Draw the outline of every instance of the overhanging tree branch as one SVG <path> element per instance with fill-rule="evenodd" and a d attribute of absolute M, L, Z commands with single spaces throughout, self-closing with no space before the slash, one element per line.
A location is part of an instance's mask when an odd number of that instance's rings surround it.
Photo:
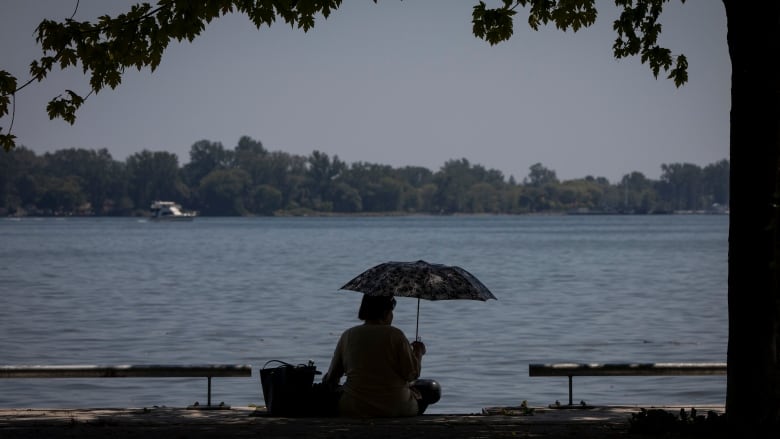
<path fill-rule="evenodd" d="M 5 71 L 0 70 L 0 118 L 8 114 L 11 106 L 11 125 L 5 134 L 0 126 L 0 143 L 6 151 L 15 147 L 15 136 L 11 134 L 14 119 L 13 108 L 16 93 L 36 81 L 42 81 L 57 66 L 63 70 L 81 64 L 83 73 L 89 76 L 90 90 L 85 98 L 71 89 L 48 101 L 47 112 L 51 119 L 60 118 L 70 123 L 75 123 L 77 111 L 89 96 L 107 87 L 113 89 L 119 86 L 126 69 L 130 67 L 155 71 L 171 41 L 194 40 L 212 20 L 231 13 L 245 14 L 257 27 L 270 26 L 279 18 L 291 26 L 307 31 L 315 25 L 315 16 L 320 15 L 325 18 L 341 6 L 342 0 L 160 0 L 155 7 L 146 2 L 133 5 L 129 12 L 114 17 L 103 15 L 94 22 L 73 20 L 79 5 L 77 1 L 73 15 L 63 21 L 43 20 L 36 29 L 36 40 L 41 46 L 44 55 L 30 64 L 31 78 L 18 88 L 16 78 Z M 499 0 L 499 7 L 489 8 L 483 0 L 472 9 L 472 33 L 492 45 L 511 39 L 518 8 L 527 7 L 529 12 L 528 24 L 533 29 L 552 23 L 559 29 L 577 31 L 596 22 L 597 12 L 593 0 Z M 612 26 L 618 36 L 613 46 L 615 58 L 639 55 L 642 63 L 647 63 L 656 78 L 663 69 L 678 87 L 687 82 L 687 58 L 683 55 L 673 56 L 671 51 L 658 45 L 657 40 L 662 28 L 658 20 L 666 0 L 615 0 L 615 4 L 623 10 Z"/>
<path fill-rule="evenodd" d="M 261 2 L 245 0 L 160 0 L 155 8 L 145 2 L 132 6 L 130 11 L 113 18 L 107 15 L 99 17 L 95 23 L 75 20 L 71 17 L 61 22 L 44 19 L 36 29 L 36 40 L 41 46 L 44 55 L 30 64 L 31 79 L 18 88 L 15 76 L 0 69 L 0 117 L 7 115 L 17 92 L 34 81 L 41 81 L 57 66 L 63 70 L 81 64 L 83 72 L 89 75 L 91 89 L 87 96 L 109 87 L 113 89 L 119 86 L 126 68 L 134 67 L 140 70 L 148 66 L 152 72 L 159 66 L 164 52 L 171 41 L 194 40 L 212 20 L 227 14 L 238 12 L 247 15 L 256 27 L 271 26 L 279 17 L 292 27 L 296 26 L 306 32 L 314 26 L 316 16 L 320 14 L 326 18 L 341 5 L 341 0 L 270 0 Z M 67 90 L 47 103 L 47 113 L 51 119 L 60 118 L 72 124 L 76 118 L 76 112 L 86 99 L 72 90 Z M 12 125 L 4 135 L 0 126 L 0 143 L 6 151 L 15 147 L 15 136 L 11 134 Z"/>

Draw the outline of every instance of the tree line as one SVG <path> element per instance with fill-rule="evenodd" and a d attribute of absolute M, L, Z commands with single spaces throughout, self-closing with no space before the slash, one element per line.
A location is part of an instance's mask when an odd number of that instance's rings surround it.
<path fill-rule="evenodd" d="M 668 213 L 678 211 L 724 211 L 729 205 L 729 160 L 724 160 L 702 167 L 689 163 L 663 164 L 660 180 L 647 179 L 641 172 L 631 172 L 613 184 L 603 177 L 590 176 L 561 182 L 554 171 L 539 163 L 532 165 L 521 183 L 499 171 L 460 159 L 449 160 L 436 172 L 417 166 L 394 168 L 387 165 L 360 162 L 348 164 L 338 158 L 316 150 L 306 157 L 267 149 L 258 141 L 244 135 L 232 150 L 217 142 L 202 140 L 191 145 L 189 162 L 180 167 L 176 154 L 144 150 L 129 156 L 124 162 L 113 159 L 108 150 L 64 149 L 39 155 L 22 146 L 0 155 L 0 215 L 78 215 L 121 216 L 145 214 L 154 200 L 170 200 L 208 216 L 413 213 L 426 214 L 518 214 L 571 212 L 578 213 Z"/>

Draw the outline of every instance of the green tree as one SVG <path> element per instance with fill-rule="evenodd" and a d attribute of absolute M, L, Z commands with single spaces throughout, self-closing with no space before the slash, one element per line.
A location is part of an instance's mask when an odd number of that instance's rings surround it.
<path fill-rule="evenodd" d="M 403 190 L 403 183 L 394 178 L 385 176 L 376 181 L 368 183 L 361 195 L 364 210 L 370 212 L 395 212 L 401 210 Z"/>
<path fill-rule="evenodd" d="M 393 170 L 393 174 L 396 179 L 402 182 L 403 186 L 402 193 L 401 209 L 406 212 L 426 212 L 431 210 L 425 205 L 424 188 L 432 183 L 434 175 L 430 169 L 418 166 L 405 166 Z"/>
<path fill-rule="evenodd" d="M 242 136 L 239 140 L 235 149 L 236 157 L 236 161 L 239 162 L 241 161 L 240 154 L 246 153 L 252 156 L 264 156 L 268 154 L 268 152 L 264 147 L 261 142 L 255 140 L 248 136 Z"/>
<path fill-rule="evenodd" d="M 688 163 L 681 164 L 662 164 L 661 184 L 659 186 L 659 190 L 662 200 L 668 203 L 672 210 L 697 210 L 702 208 L 702 171 L 700 167 L 696 165 Z"/>
<path fill-rule="evenodd" d="M 641 213 L 648 213 L 654 210 L 656 202 L 656 194 L 652 181 L 648 180 L 641 172 L 633 172 L 626 175 L 621 179 L 620 188 L 623 194 L 623 201 L 621 205 L 626 212 Z"/>
<path fill-rule="evenodd" d="M 466 158 L 458 160 L 448 160 L 434 176 L 434 182 L 437 186 L 437 192 L 435 196 L 435 208 L 442 213 L 452 213 L 466 211 L 468 210 L 466 196 L 469 188 L 479 182 L 479 172 L 473 172 L 472 166 Z"/>
<path fill-rule="evenodd" d="M 521 191 L 518 197 L 518 205 L 522 211 L 522 212 L 527 213 L 541 212 L 549 210 L 552 208 L 549 198 L 543 188 L 531 186 L 524 186 Z"/>
<path fill-rule="evenodd" d="M 420 205 L 420 211 L 424 212 L 435 213 L 440 213 L 436 208 L 435 202 L 435 198 L 437 191 L 436 185 L 433 183 L 429 183 L 422 186 L 419 191 Z"/>
<path fill-rule="evenodd" d="M 405 182 L 415 188 L 419 188 L 433 181 L 433 172 L 428 168 L 417 166 L 406 166 L 395 170 L 395 177 Z"/>
<path fill-rule="evenodd" d="M 729 337 L 726 411 L 731 428 L 754 429 L 780 420 L 780 306 L 780 276 L 777 262 L 780 244 L 776 230 L 780 221 L 778 209 L 780 138 L 777 134 L 780 129 L 780 73 L 776 57 L 780 50 L 780 2 L 749 2 L 737 0 L 723 0 L 728 24 L 728 43 L 732 66 L 732 95 L 730 156 L 734 165 L 730 180 L 731 207 L 729 241 L 729 282 L 728 291 Z M 657 77 L 662 70 L 679 86 L 687 82 L 687 59 L 657 44 L 662 27 L 659 18 L 666 0 L 615 0 L 622 12 L 612 25 L 618 36 L 612 48 L 617 58 L 639 55 Z M 489 9 L 483 1 L 473 9 L 473 33 L 493 45 L 512 37 L 516 8 L 530 6 L 528 24 L 535 29 L 552 22 L 560 29 L 574 31 L 594 23 L 597 13 L 594 0 L 572 1 L 503 0 L 498 8 Z"/>
<path fill-rule="evenodd" d="M 72 148 L 45 154 L 44 159 L 48 173 L 62 178 L 76 178 L 94 212 L 98 214 L 107 213 L 107 209 L 124 195 L 123 174 L 124 168 L 121 163 L 114 160 L 106 149 L 94 150 L 78 149 Z"/>
<path fill-rule="evenodd" d="M 252 190 L 252 194 L 250 207 L 253 212 L 263 215 L 271 215 L 282 207 L 283 197 L 282 193 L 277 189 L 272 186 L 263 184 L 256 187 Z"/>
<path fill-rule="evenodd" d="M 334 184 L 333 197 L 333 206 L 335 211 L 338 212 L 357 213 L 363 210 L 362 199 L 358 190 L 344 182 L 338 182 Z"/>
<path fill-rule="evenodd" d="M 274 167 L 275 178 L 280 181 L 279 187 L 285 195 L 284 203 L 286 208 L 295 209 L 308 209 L 312 208 L 314 204 L 311 199 L 306 173 L 307 171 L 307 160 L 304 156 L 284 154 L 279 156 L 280 160 L 279 164 L 285 167 Z"/>
<path fill-rule="evenodd" d="M 263 146 L 261 142 L 254 140 L 247 136 L 242 136 L 234 150 L 234 162 L 235 166 L 246 171 L 252 178 L 253 184 L 260 185 L 266 182 L 267 170 L 268 166 L 267 163 L 268 152 Z"/>
<path fill-rule="evenodd" d="M 728 206 L 730 202 L 729 197 L 729 186 L 730 166 L 729 161 L 724 159 L 716 163 L 708 165 L 703 168 L 703 178 L 704 192 L 712 196 L 711 202 L 723 206 Z"/>
<path fill-rule="evenodd" d="M 200 180 L 213 171 L 217 170 L 226 169 L 231 166 L 234 158 L 232 152 L 225 149 L 221 142 L 211 142 L 207 140 L 201 140 L 191 145 L 190 156 L 190 161 L 184 166 L 183 171 L 184 178 L 188 185 L 195 187 L 200 184 Z"/>
<path fill-rule="evenodd" d="M 247 214 L 246 201 L 251 179 L 246 171 L 238 169 L 220 169 L 212 172 L 203 178 L 200 182 L 198 190 L 203 209 L 203 214 L 225 216 L 233 216 Z"/>
<path fill-rule="evenodd" d="M 582 178 L 577 180 L 569 180 L 565 181 L 560 184 L 559 200 L 565 209 L 570 210 L 577 210 L 582 209 L 589 210 L 594 208 L 595 204 L 594 200 L 592 199 L 591 184 Z"/>
<path fill-rule="evenodd" d="M 178 159 L 176 155 L 168 152 L 153 152 L 144 150 L 127 158 L 126 165 L 128 176 L 128 190 L 135 209 L 147 209 L 154 200 L 179 200 L 187 197 L 180 182 L 179 175 Z"/>
<path fill-rule="evenodd" d="M 332 200 L 334 193 L 334 186 L 337 179 L 340 175 L 348 166 L 336 156 L 331 160 L 327 154 L 314 150 L 308 159 L 308 168 L 306 173 L 310 195 L 316 204 Z"/>
<path fill-rule="evenodd" d="M 352 202 L 356 203 L 359 197 L 362 211 L 373 212 L 378 212 L 398 209 L 402 202 L 403 183 L 398 179 L 392 167 L 385 165 L 380 165 L 361 162 L 357 162 L 350 165 L 341 175 L 339 181 L 348 185 L 357 191 L 357 196 L 351 195 Z"/>
<path fill-rule="evenodd" d="M 41 161 L 34 152 L 21 145 L 5 154 L 0 154 L 0 207 L 4 207 L 5 213 L 16 213 L 23 209 L 23 206 L 33 203 L 35 199 L 34 185 L 32 176 L 40 172 Z"/>
<path fill-rule="evenodd" d="M 559 183 L 555 171 L 548 169 L 540 163 L 536 163 L 530 167 L 529 175 L 524 180 L 524 184 L 536 187 L 541 187 L 547 185 Z"/>
<path fill-rule="evenodd" d="M 728 24 L 727 42 L 732 61 L 730 158 L 734 164 L 730 180 L 731 208 L 729 244 L 729 334 L 727 396 L 726 406 L 730 425 L 749 428 L 780 419 L 779 351 L 780 311 L 780 276 L 777 271 L 779 207 L 780 111 L 780 63 L 775 62 L 780 49 L 780 1 L 750 2 L 742 0 L 723 0 Z M 31 64 L 31 81 L 42 80 L 55 68 L 81 67 L 89 76 L 93 92 L 119 85 L 125 68 L 157 67 L 170 41 L 192 40 L 204 30 L 205 24 L 225 14 L 236 12 L 248 15 L 257 27 L 269 26 L 278 19 L 306 31 L 313 26 L 317 15 L 327 16 L 341 5 L 341 0 L 309 0 L 305 1 L 271 0 L 260 2 L 233 0 L 160 0 L 156 8 L 146 3 L 133 6 L 129 12 L 116 17 L 102 17 L 95 23 L 89 22 L 44 20 L 38 28 L 38 39 L 45 54 Z M 620 12 L 612 26 L 618 35 L 612 49 L 616 58 L 639 56 L 657 78 L 662 71 L 679 86 L 687 82 L 687 59 L 657 44 L 662 27 L 659 21 L 666 0 L 614 0 Z M 517 11 L 528 6 L 528 18 L 523 21 L 535 29 L 551 23 L 560 29 L 577 31 L 594 23 L 598 14 L 594 0 L 501 0 L 491 9 L 482 1 L 473 8 L 472 33 L 493 45 L 512 38 Z M 60 117 L 72 123 L 83 98 L 70 90 L 48 103 L 49 117 Z M 0 71 L 0 117 L 8 115 L 15 93 L 27 85 L 5 71 Z M 0 133 L 0 142 L 7 151 L 17 144 L 9 127 Z"/>
<path fill-rule="evenodd" d="M 37 201 L 37 207 L 43 210 L 45 214 L 52 215 L 66 215 L 72 212 L 77 212 L 86 201 L 86 197 L 83 192 L 78 178 L 72 176 L 63 178 L 45 175 L 40 175 L 38 181 L 41 196 Z"/>
<path fill-rule="evenodd" d="M 499 190 L 489 183 L 483 182 L 478 182 L 471 186 L 466 193 L 466 203 L 471 213 L 500 213 L 500 203 Z"/>
<path fill-rule="evenodd" d="M 778 250 L 778 160 L 780 156 L 780 94 L 780 73 L 776 57 L 780 50 L 780 2 L 747 2 L 735 0 L 724 0 L 728 22 L 728 42 L 732 65 L 730 159 L 732 164 L 730 182 L 729 289 L 729 333 L 727 395 L 727 409 L 729 420 L 743 426 L 759 424 L 780 418 L 779 327 Z"/>

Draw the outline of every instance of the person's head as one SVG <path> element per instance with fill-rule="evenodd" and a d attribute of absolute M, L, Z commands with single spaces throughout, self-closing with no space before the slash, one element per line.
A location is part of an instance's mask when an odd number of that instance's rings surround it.
<path fill-rule="evenodd" d="M 394 297 L 390 296 L 372 296 L 364 294 L 358 314 L 358 318 L 365 321 L 370 320 L 384 320 L 387 316 L 395 307 L 396 301 Z"/>

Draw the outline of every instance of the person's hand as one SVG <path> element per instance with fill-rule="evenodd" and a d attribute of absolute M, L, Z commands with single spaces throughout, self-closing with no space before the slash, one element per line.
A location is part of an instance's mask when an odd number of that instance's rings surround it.
<path fill-rule="evenodd" d="M 412 349 L 415 355 L 422 357 L 427 352 L 426 347 L 424 343 L 420 341 L 415 341 L 411 343 Z"/>

